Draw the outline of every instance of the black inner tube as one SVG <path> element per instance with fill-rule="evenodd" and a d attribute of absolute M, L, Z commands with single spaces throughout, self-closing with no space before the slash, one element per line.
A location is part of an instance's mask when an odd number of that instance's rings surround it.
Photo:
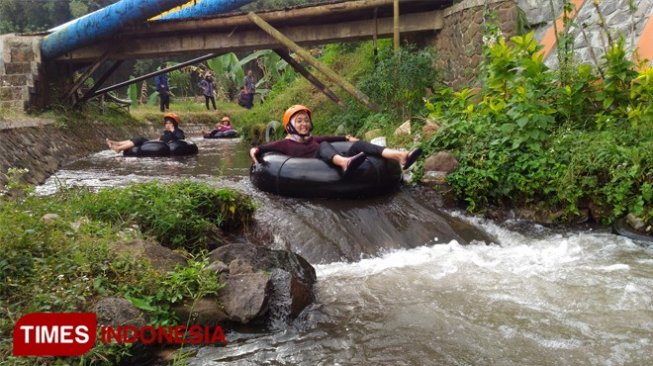
<path fill-rule="evenodd" d="M 647 234 L 636 230 L 630 226 L 625 217 L 621 217 L 613 222 L 613 232 L 617 234 L 628 238 L 634 240 L 648 243 L 649 245 L 653 245 L 653 236 Z"/>

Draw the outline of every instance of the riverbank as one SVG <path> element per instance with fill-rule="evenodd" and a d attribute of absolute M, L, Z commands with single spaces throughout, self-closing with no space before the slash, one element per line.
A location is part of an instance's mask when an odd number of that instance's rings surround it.
<path fill-rule="evenodd" d="M 0 120 L 0 174 L 0 184 L 4 185 L 7 180 L 5 174 L 10 167 L 28 169 L 23 179 L 29 184 L 40 184 L 58 169 L 62 164 L 106 148 L 104 139 L 108 137 L 119 137 L 128 138 L 135 135 L 154 136 L 157 132 L 156 126 L 137 121 L 127 115 L 123 114 L 112 118 L 124 118 L 122 123 L 108 123 L 99 116 L 77 120 L 51 117 L 33 117 L 20 115 L 12 116 L 10 120 Z"/>
<path fill-rule="evenodd" d="M 98 326 L 143 328 L 149 326 L 193 326 L 225 332 L 243 325 L 264 329 L 274 316 L 295 317 L 313 301 L 314 269 L 306 260 L 288 251 L 267 249 L 244 234 L 251 229 L 254 204 L 251 198 L 230 188 L 214 188 L 207 184 L 187 180 L 166 184 L 155 181 L 94 192 L 84 188 L 62 188 L 57 193 L 46 196 L 31 195 L 33 187 L 19 182 L 21 170 L 13 168 L 8 175 L 9 181 L 0 199 L 0 295 L 4 304 L 0 326 L 3 333 L 10 334 L 15 324 L 23 315 L 36 312 L 91 312 L 97 315 Z M 130 341 L 113 346 L 102 339 L 87 356 L 89 360 L 107 360 L 116 363 L 132 354 Z M 12 343 L 10 338 L 0 341 L 0 354 L 11 355 Z M 34 363 L 33 359 L 8 357 L 18 365 Z M 56 359 L 40 359 L 46 365 Z M 230 241 L 233 237 L 240 238 L 237 244 Z"/>
<path fill-rule="evenodd" d="M 168 184 L 154 182 L 94 193 L 82 188 L 61 187 L 56 194 L 45 196 L 31 195 L 33 184 L 41 183 L 67 162 L 106 149 L 104 138 L 108 136 L 155 136 L 160 133 L 159 114 L 137 121 L 125 114 L 116 122 L 101 116 L 67 121 L 47 118 L 16 118 L 11 122 L 3 122 L 0 143 L 0 155 L 3 159 L 2 190 L 0 197 L 0 294 L 6 306 L 1 309 L 4 319 L 0 324 L 3 333 L 10 334 L 15 323 L 23 314 L 35 312 L 94 312 L 101 324 L 119 326 L 138 326 L 164 324 L 192 324 L 205 327 L 224 327 L 224 332 L 244 324 L 265 328 L 271 312 L 287 311 L 284 316 L 294 317 L 313 300 L 312 286 L 315 281 L 314 269 L 306 261 L 292 253 L 267 249 L 242 234 L 250 229 L 254 207 L 250 198 L 229 188 L 218 189 L 191 181 Z M 99 344 L 89 357 L 93 359 L 108 359 L 115 364 L 131 353 L 129 345 L 115 346 Z M 187 135 L 197 136 L 209 123 L 197 123 L 201 118 L 188 117 L 183 121 Z M 0 342 L 0 354 L 11 355 L 11 339 Z M 275 308 L 280 303 L 289 304 L 288 309 Z M 230 242 L 233 237 L 240 238 L 238 246 Z M 207 114 L 204 118 L 208 121 L 213 117 Z"/>
<path fill-rule="evenodd" d="M 105 115 L 79 114 L 65 117 L 48 115 L 43 117 L 13 116 L 13 120 L 0 120 L 0 184 L 6 183 L 6 171 L 11 167 L 27 169 L 23 182 L 34 184 L 40 184 L 65 163 L 92 153 L 106 149 L 104 138 L 109 137 L 128 137 L 140 135 L 155 137 L 160 133 L 159 120 L 161 113 L 148 106 L 139 109 L 132 115 L 121 112 Z M 499 222 L 509 218 L 522 219 L 545 225 L 580 224 L 590 221 L 600 222 L 602 213 L 597 210 L 598 206 L 590 204 L 581 205 L 575 215 L 569 215 L 566 208 L 553 209 L 535 202 L 528 205 L 489 205 L 479 212 L 486 217 Z M 434 189 L 433 200 L 438 202 L 440 208 L 468 208 L 470 204 L 456 195 L 457 187 L 447 181 L 447 176 L 458 168 L 458 158 L 449 152 L 443 151 L 429 155 L 411 171 L 411 175 L 419 180 L 419 185 Z M 183 127 L 188 136 L 199 136 L 203 128 L 211 128 L 217 118 L 224 113 L 235 115 L 238 107 L 221 106 L 221 111 L 204 111 L 193 103 L 178 101 L 176 106 L 182 110 Z M 407 123 L 388 134 L 396 139 L 400 136 L 409 136 L 411 130 L 426 141 L 438 139 L 438 130 L 441 126 L 428 121 L 417 131 L 420 124 L 413 126 Z M 258 135 L 244 137 L 260 144 L 263 132 L 259 131 Z M 366 135 L 367 139 L 378 136 L 382 131 L 375 130 Z M 247 130 L 252 134 L 255 129 L 248 126 Z M 460 184 L 458 177 L 453 183 Z"/>
<path fill-rule="evenodd" d="M 134 116 L 123 111 L 110 111 L 102 113 L 89 108 L 90 112 L 51 113 L 41 116 L 33 116 L 16 114 L 0 120 L 0 185 L 4 185 L 8 179 L 4 173 L 10 168 L 28 169 L 22 179 L 27 183 L 36 185 L 42 183 L 65 163 L 88 155 L 92 153 L 107 149 L 105 138 L 117 140 L 128 139 L 134 136 L 145 136 L 155 140 L 162 132 L 161 117 L 163 113 L 147 111 Z M 187 113 L 182 115 L 182 128 L 189 137 L 201 136 L 201 129 L 211 128 L 217 120 L 217 115 L 209 113 Z"/>

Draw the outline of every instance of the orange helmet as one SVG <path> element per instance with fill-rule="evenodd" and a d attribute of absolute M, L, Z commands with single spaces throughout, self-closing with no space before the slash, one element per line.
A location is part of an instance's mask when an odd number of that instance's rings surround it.
<path fill-rule="evenodd" d="M 290 123 L 291 118 L 297 113 L 302 111 L 306 112 L 312 120 L 310 109 L 305 106 L 301 105 L 293 105 L 285 111 L 282 120 L 284 128 L 288 133 L 293 133 L 294 129 Z M 290 127 L 293 130 L 289 130 Z"/>
<path fill-rule="evenodd" d="M 167 119 L 171 119 L 175 125 L 176 127 L 181 121 L 180 117 L 176 114 L 171 112 L 167 112 L 169 113 L 164 114 L 163 119 L 164 119 L 164 123 Z"/>

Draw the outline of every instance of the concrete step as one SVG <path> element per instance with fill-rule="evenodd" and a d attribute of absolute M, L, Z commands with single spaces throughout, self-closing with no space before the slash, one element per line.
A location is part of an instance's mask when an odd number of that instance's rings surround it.
<path fill-rule="evenodd" d="M 5 66 L 5 74 L 7 75 L 22 74 L 31 74 L 32 72 L 32 62 L 12 62 L 8 63 L 5 63 L 4 68 Z"/>
<path fill-rule="evenodd" d="M 13 74 L 11 75 L 0 75 L 0 86 L 20 86 L 24 85 L 33 86 L 33 78 L 32 74 Z"/>
<path fill-rule="evenodd" d="M 3 110 L 11 110 L 23 112 L 25 111 L 27 106 L 27 102 L 23 100 L 2 100 L 4 101 L 0 101 L 0 111 Z"/>
<path fill-rule="evenodd" d="M 17 100 L 21 99 L 26 100 L 29 98 L 30 91 L 28 86 L 24 85 L 25 86 L 0 86 L 0 100 Z"/>

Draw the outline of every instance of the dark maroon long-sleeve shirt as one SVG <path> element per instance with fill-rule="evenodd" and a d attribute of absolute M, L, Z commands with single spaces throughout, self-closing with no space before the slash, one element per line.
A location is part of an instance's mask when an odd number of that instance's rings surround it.
<path fill-rule="evenodd" d="M 262 145 L 258 147 L 258 155 L 262 155 L 268 152 L 278 152 L 293 157 L 311 158 L 316 157 L 319 150 L 320 143 L 324 141 L 331 142 L 342 141 L 346 141 L 346 137 L 342 136 L 315 136 L 304 142 L 297 142 L 289 139 L 285 139 Z"/>

